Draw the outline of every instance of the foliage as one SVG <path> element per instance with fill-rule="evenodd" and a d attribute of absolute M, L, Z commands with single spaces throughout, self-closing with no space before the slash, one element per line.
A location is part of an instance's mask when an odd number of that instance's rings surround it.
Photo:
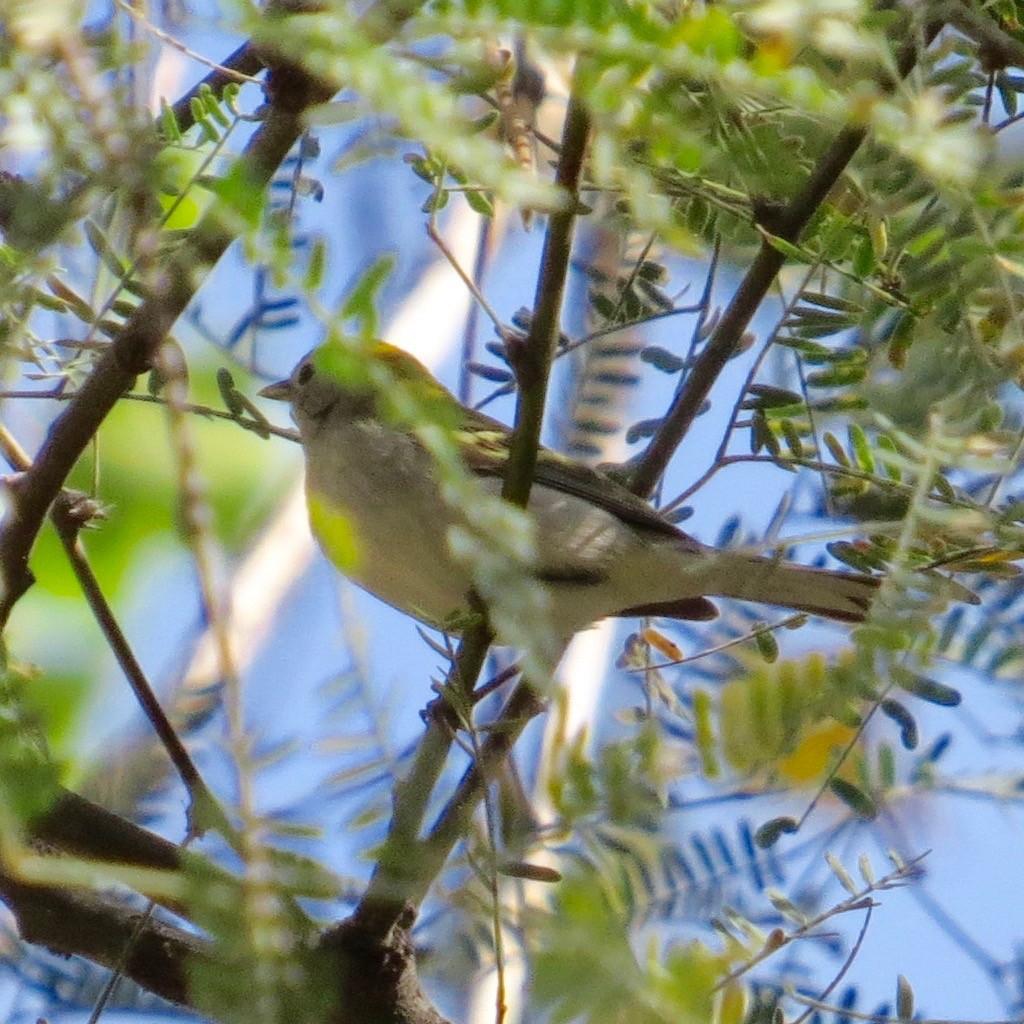
<path fill-rule="evenodd" d="M 145 1009 L 145 990 L 219 1019 L 435 1021 L 410 965 L 407 944 L 457 1007 L 478 972 L 524 964 L 526 1012 L 555 1021 L 741 1021 L 850 1015 L 861 995 L 838 984 L 855 964 L 873 910 L 923 873 L 913 814 L 948 792 L 1018 805 L 1021 771 L 988 744 L 985 775 L 962 699 L 997 699 L 1004 747 L 1018 753 L 1013 684 L 1020 674 L 1024 345 L 1024 189 L 1013 146 L 1024 81 L 1024 36 L 1013 3 L 950 3 L 445 0 L 220 8 L 215 39 L 247 38 L 232 67 L 145 113 L 153 39 L 189 35 L 197 12 L 165 9 L 160 30 L 135 9 L 7 0 L 0 5 L 0 342 L 6 381 L 0 448 L 13 473 L 0 540 L 6 643 L 0 683 L 0 891 L 28 940 L 108 966 L 140 986 L 121 1001 Z M 675 523 L 712 508 L 720 483 L 733 486 L 718 544 L 842 566 L 884 580 L 866 620 L 841 634 L 792 615 L 724 604 L 716 621 L 646 620 L 615 652 L 614 720 L 588 708 L 586 729 L 550 679 L 557 652 L 534 576 L 530 516 L 485 493 L 459 457 L 460 432 L 438 391 L 377 345 L 393 310 L 425 274 L 417 247 L 423 223 L 493 322 L 493 338 L 467 328 L 460 393 L 527 432 L 554 360 L 548 417 L 570 451 L 638 491 L 654 466 L 659 507 Z M 498 631 L 521 640 L 520 663 L 480 662 L 487 646 L 428 636 L 415 654 L 367 653 L 357 611 L 304 592 L 308 553 L 273 571 L 254 557 L 297 454 L 251 398 L 251 381 L 325 340 L 317 365 L 370 390 L 390 421 L 417 434 L 465 526 L 452 538 Z M 183 828 L 181 784 L 114 700 L 110 652 L 138 691 L 155 675 L 182 750 L 161 734 L 189 801 Z M 110 1003 L 90 978 L 73 987 L 26 945 L 10 945 L 11 983 L 52 989 L 53 1007 Z M 48 816 L 64 797 L 57 781 L 110 799 L 128 831 L 65 832 Z M 96 498 L 87 520 L 54 522 L 21 542 L 32 496 L 68 486 Z M 1005 1017 L 1022 1005 L 1013 961 L 961 943 L 994 979 L 991 997 Z M 468 210 L 486 238 L 476 267 L 460 264 L 441 237 Z M 865 853 L 856 880 L 844 860 L 883 835 L 895 870 L 878 879 Z M 516 739 L 540 706 L 539 692 L 553 704 L 539 755 Z M 909 1021 L 920 998 L 900 973 L 890 1014 Z M 194 851 L 155 846 L 126 819 L 139 816 Z M 44 919 L 69 926 L 55 937 L 33 916 L 43 895 L 67 901 Z M 545 249 L 524 289 L 523 258 L 543 233 Z M 142 962 L 148 939 L 168 957 L 157 971 Z M 453 627 L 485 630 L 478 605 Z M 80 927 L 86 894 L 103 926 Z M 117 956 L 95 939 L 128 932 Z M 509 235 L 510 210 L 534 235 Z M 685 451 L 664 475 L 661 454 Z M 111 876 L 135 893 L 106 892 Z"/>

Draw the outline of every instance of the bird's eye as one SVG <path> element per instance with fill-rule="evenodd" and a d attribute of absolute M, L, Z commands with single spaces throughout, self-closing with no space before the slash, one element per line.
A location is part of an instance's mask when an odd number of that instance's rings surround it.
<path fill-rule="evenodd" d="M 310 363 L 304 363 L 299 369 L 296 376 L 296 380 L 299 385 L 304 385 L 310 380 L 314 372 L 313 367 Z"/>

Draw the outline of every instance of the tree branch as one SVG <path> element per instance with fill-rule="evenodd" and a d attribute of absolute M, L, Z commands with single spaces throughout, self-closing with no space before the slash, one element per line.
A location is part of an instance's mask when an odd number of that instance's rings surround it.
<path fill-rule="evenodd" d="M 590 129 L 590 118 L 575 91 L 568 104 L 555 182 L 565 192 L 565 208 L 550 216 L 542 257 L 532 321 L 526 342 L 512 355 L 519 384 L 515 428 L 501 496 L 524 508 L 532 485 L 552 358 L 559 334 L 562 305 L 577 211 L 577 198 Z M 442 838 L 418 839 L 426 808 L 449 753 L 459 720 L 439 702 L 434 703 L 428 716 L 428 725 L 408 776 L 396 791 L 391 829 L 369 885 L 352 918 L 368 933 L 381 940 L 419 906 L 471 815 L 483 793 L 483 786 L 460 787 L 460 815 L 451 818 Z M 492 636 L 485 626 L 466 635 L 450 677 L 459 688 L 453 699 L 468 698 L 481 668 Z M 523 726 L 506 723 L 504 714 L 499 728 L 508 740 L 499 749 L 484 745 L 488 761 L 473 777 L 489 778 L 507 754 Z M 528 682 L 521 683 L 510 700 L 517 707 L 528 702 L 536 715 L 543 705 Z"/>
<path fill-rule="evenodd" d="M 180 97 L 170 108 L 182 133 L 188 130 L 196 123 L 192 108 L 192 100 L 197 97 L 204 86 L 210 88 L 216 97 L 221 98 L 225 87 L 240 80 L 231 71 L 238 75 L 252 77 L 264 69 L 265 64 L 255 48 L 247 41 L 225 59 L 221 67 L 212 71 L 191 89 Z"/>
<path fill-rule="evenodd" d="M 188 991 L 186 965 L 211 954 L 211 947 L 195 935 L 155 919 L 140 924 L 142 912 L 82 890 L 25 884 L 0 871 L 0 895 L 14 913 L 22 939 L 63 955 L 78 955 L 111 969 L 121 968 L 123 974 L 147 990 L 180 1005 L 192 1006 Z"/>
<path fill-rule="evenodd" d="M 0 571 L 4 581 L 0 610 L 0 629 L 5 628 L 12 608 L 33 582 L 27 561 L 43 519 L 75 463 L 117 400 L 133 385 L 137 376 L 150 368 L 157 349 L 197 289 L 200 275 L 212 268 L 241 230 L 243 211 L 226 211 L 221 203 L 214 206 L 170 260 L 158 279 L 149 284 L 146 299 L 118 332 L 71 403 L 53 423 L 31 469 L 11 487 L 11 509 L 0 535 Z M 238 179 L 244 183 L 243 203 L 262 193 L 303 129 L 302 111 L 331 94 L 331 90 L 295 68 L 278 68 L 270 75 L 271 103 L 267 119 L 252 139 L 238 165 Z"/>
<path fill-rule="evenodd" d="M 933 19 L 947 23 L 978 44 L 981 63 L 987 70 L 1013 66 L 1024 69 L 1024 43 L 1000 28 L 994 16 L 981 12 L 958 0 L 947 0 L 932 5 L 928 11 Z"/>
<path fill-rule="evenodd" d="M 633 475 L 630 489 L 645 497 L 651 494 L 728 361 L 734 354 L 744 334 L 785 261 L 785 255 L 765 240 L 706 346 L 678 391 L 659 429 L 641 458 Z M 838 181 L 867 134 L 864 128 L 849 126 L 844 128 L 818 162 L 804 186 L 773 221 L 771 233 L 795 245 L 815 213 Z M 901 49 L 897 62 L 899 76 L 906 77 L 916 62 L 916 48 L 908 42 Z M 924 44 L 929 45 L 941 26 L 935 23 L 927 27 Z"/>
<path fill-rule="evenodd" d="M 562 306 L 577 212 L 579 187 L 590 130 L 590 119 L 576 90 L 570 96 L 565 120 L 555 182 L 564 191 L 566 206 L 550 216 L 543 252 L 533 314 L 527 339 L 511 356 L 518 383 L 515 423 L 501 497 L 526 508 L 533 480 L 552 361 L 560 331 Z"/>
<path fill-rule="evenodd" d="M 181 850 L 179 846 L 68 790 L 59 790 L 55 801 L 47 811 L 31 822 L 29 829 L 31 840 L 46 847 L 82 858 L 163 870 L 177 870 L 181 865 Z"/>
<path fill-rule="evenodd" d="M 188 792 L 191 800 L 189 830 L 200 834 L 208 826 L 216 828 L 229 843 L 237 843 L 235 831 L 223 809 L 209 788 L 163 709 L 102 591 L 89 562 L 79 536 L 81 530 L 95 510 L 95 501 L 67 491 L 61 491 L 53 505 L 50 515 L 69 561 L 94 616 L 151 727 L 155 732 Z"/>
<path fill-rule="evenodd" d="M 519 737 L 531 720 L 544 710 L 545 703 L 530 682 L 523 679 L 512 693 L 498 718 L 488 729 L 488 735 L 472 765 L 467 770 L 424 843 L 419 856 L 423 875 L 431 878 L 439 872 L 452 849 L 469 828 L 473 814 L 488 785 L 496 779 Z M 425 896 L 430 879 L 421 891 L 411 894 L 412 901 L 419 904 Z"/>

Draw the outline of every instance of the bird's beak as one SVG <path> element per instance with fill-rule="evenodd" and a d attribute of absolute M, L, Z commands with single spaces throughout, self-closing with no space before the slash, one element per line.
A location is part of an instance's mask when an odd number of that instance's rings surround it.
<path fill-rule="evenodd" d="M 286 379 L 267 385 L 258 392 L 259 397 L 280 401 L 286 401 L 290 400 L 292 392 L 291 381 Z"/>

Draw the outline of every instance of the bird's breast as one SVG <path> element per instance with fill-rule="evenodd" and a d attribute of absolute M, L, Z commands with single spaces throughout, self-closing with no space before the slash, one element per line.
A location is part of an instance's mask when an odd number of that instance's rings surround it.
<path fill-rule="evenodd" d="M 357 583 L 386 602 L 422 620 L 438 625 L 464 605 L 470 584 L 467 572 L 450 557 L 446 536 L 453 517 L 441 497 L 434 466 L 427 453 L 411 438 L 377 424 L 355 423 L 322 433 L 306 442 L 307 493 L 312 530 L 331 560 Z"/>

